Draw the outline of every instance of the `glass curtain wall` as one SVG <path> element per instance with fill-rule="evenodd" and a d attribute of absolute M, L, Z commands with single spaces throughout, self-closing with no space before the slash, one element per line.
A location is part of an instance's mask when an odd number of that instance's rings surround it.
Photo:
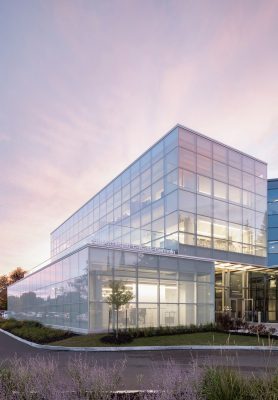
<path fill-rule="evenodd" d="M 28 276 L 16 283 L 8 287 L 8 309 L 13 317 L 20 319 L 36 320 L 44 324 L 81 331 L 87 331 L 88 327 L 88 249 L 84 249 L 71 255 L 36 272 Z"/>
<path fill-rule="evenodd" d="M 278 266 L 278 179 L 273 179 L 268 181 L 268 266 Z"/>
<path fill-rule="evenodd" d="M 178 250 L 178 243 L 243 254 L 266 257 L 266 219 L 267 201 L 266 164 L 263 163 L 191 131 L 178 127 L 151 148 L 57 229 L 52 234 L 52 255 L 62 252 L 83 240 L 89 242 L 91 237 L 99 240 Z"/>
<path fill-rule="evenodd" d="M 122 281 L 135 297 L 130 303 L 119 311 L 119 324 L 120 328 L 131 327 L 170 326 L 206 323 L 214 321 L 214 264 L 210 262 L 195 261 L 179 257 L 164 256 L 97 248 L 91 248 L 89 269 L 90 331 L 103 331 L 113 327 L 115 317 L 109 310 L 109 306 L 104 300 L 111 291 L 109 284 L 112 280 Z"/>
<path fill-rule="evenodd" d="M 173 203 L 178 201 L 178 210 L 168 216 L 168 220 L 176 221 L 176 230 L 179 230 L 179 242 L 186 245 L 193 245 L 220 250 L 266 257 L 266 215 L 267 205 L 266 201 L 267 189 L 267 183 L 266 178 L 267 168 L 265 164 L 241 153 L 184 129 L 179 128 L 179 189 L 171 194 L 173 198 Z M 172 223 L 170 228 L 175 231 Z"/>

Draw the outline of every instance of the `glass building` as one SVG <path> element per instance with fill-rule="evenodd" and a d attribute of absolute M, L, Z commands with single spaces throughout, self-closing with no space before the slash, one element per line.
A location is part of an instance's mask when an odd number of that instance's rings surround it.
<path fill-rule="evenodd" d="M 177 125 L 111 182 L 51 233 L 51 263 L 38 270 L 31 271 L 23 280 L 9 287 L 9 308 L 14 314 L 40 320 L 51 325 L 69 327 L 77 331 L 99 331 L 107 329 L 109 323 L 113 324 L 105 299 L 109 291 L 109 282 L 114 279 L 123 281 L 134 294 L 134 300 L 122 311 L 121 326 L 156 326 L 160 325 L 197 324 L 214 321 L 215 315 L 227 311 L 235 315 L 250 318 L 262 306 L 266 320 L 273 318 L 274 313 L 269 314 L 268 305 L 260 306 L 251 288 L 254 274 L 264 277 L 271 272 L 266 269 L 267 201 L 267 165 L 263 162 L 182 126 Z"/>
<path fill-rule="evenodd" d="M 272 267 L 278 267 L 278 179 L 269 179 L 268 182 L 268 265 Z"/>

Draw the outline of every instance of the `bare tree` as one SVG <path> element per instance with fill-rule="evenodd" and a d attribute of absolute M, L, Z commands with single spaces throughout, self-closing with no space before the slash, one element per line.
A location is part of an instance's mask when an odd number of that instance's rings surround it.
<path fill-rule="evenodd" d="M 112 310 L 116 310 L 116 339 L 118 339 L 118 317 L 119 309 L 123 306 L 128 304 L 134 297 L 133 293 L 129 290 L 127 290 L 125 284 L 121 281 L 110 281 L 109 286 L 112 291 L 112 293 L 106 297 L 105 301 L 111 306 Z"/>

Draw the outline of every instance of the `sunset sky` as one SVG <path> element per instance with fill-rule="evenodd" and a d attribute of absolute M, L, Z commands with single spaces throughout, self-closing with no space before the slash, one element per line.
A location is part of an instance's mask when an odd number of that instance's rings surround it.
<path fill-rule="evenodd" d="M 114 1 L 72 0 L 2 0 L 0 4 L 0 184 L 0 275 L 18 266 L 28 269 L 49 258 L 49 233 L 145 150 L 178 122 L 268 162 L 270 179 L 278 176 L 278 0 L 167 0 Z"/>

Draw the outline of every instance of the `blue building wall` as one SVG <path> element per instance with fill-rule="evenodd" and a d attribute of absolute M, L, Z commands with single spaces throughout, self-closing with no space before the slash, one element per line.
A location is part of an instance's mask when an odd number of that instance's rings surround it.
<path fill-rule="evenodd" d="M 268 182 L 268 266 L 278 266 L 278 179 L 269 179 Z"/>

